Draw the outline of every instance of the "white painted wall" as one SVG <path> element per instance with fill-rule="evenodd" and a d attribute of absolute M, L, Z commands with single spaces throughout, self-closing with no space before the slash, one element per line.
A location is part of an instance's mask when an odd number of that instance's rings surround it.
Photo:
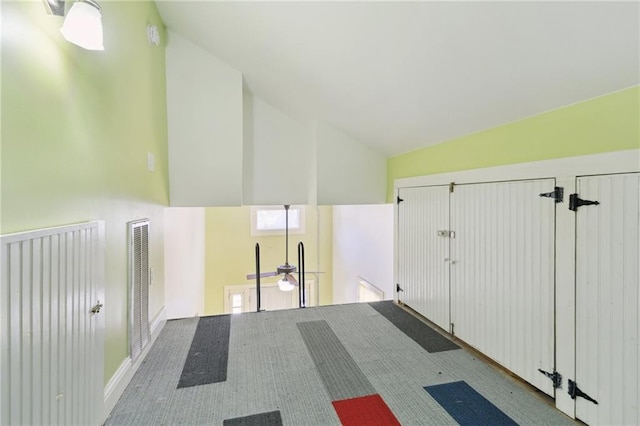
<path fill-rule="evenodd" d="M 168 118 L 170 200 L 170 206 L 197 207 L 242 205 L 242 152 L 243 142 L 242 77 L 241 73 L 214 57 L 204 50 L 173 32 L 168 30 L 168 41 L 166 49 L 167 106 Z"/>
<path fill-rule="evenodd" d="M 258 205 L 309 204 L 309 184 L 311 173 L 310 165 L 314 161 L 312 149 L 313 128 L 311 123 L 306 123 L 295 120 L 257 97 L 249 95 L 246 90 L 244 95 L 245 131 L 244 144 L 245 148 L 244 173 L 244 204 Z"/>
<path fill-rule="evenodd" d="M 386 158 L 380 153 L 373 150 L 332 127 L 319 122 L 316 128 L 317 166 L 317 204 L 322 205 L 336 205 L 377 204 L 386 202 Z"/>
<path fill-rule="evenodd" d="M 167 317 L 169 319 L 190 317 L 204 313 L 205 247 L 205 208 L 166 208 L 164 217 L 165 259 L 165 290 Z"/>
<path fill-rule="evenodd" d="M 381 204 L 377 205 L 345 205 L 333 207 L 333 304 L 357 302 L 357 293 L 358 277 L 362 277 L 383 291 L 385 300 L 391 300 L 394 296 L 393 269 L 394 255 L 394 209 L 392 204 Z"/>

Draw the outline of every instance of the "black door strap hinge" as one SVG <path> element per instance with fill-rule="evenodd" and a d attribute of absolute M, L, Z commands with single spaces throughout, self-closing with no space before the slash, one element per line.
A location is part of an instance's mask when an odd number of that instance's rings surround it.
<path fill-rule="evenodd" d="M 577 193 L 575 193 L 570 195 L 569 205 L 569 209 L 572 211 L 577 211 L 578 207 L 589 205 L 597 205 L 601 204 L 597 201 L 585 200 L 579 198 Z"/>
<path fill-rule="evenodd" d="M 397 199 L 397 201 L 396 199 L 398 205 L 405 200 L 403 199 L 401 199 L 398 194 Z"/>
<path fill-rule="evenodd" d="M 396 292 L 403 292 L 404 290 L 400 287 L 398 283 L 396 285 Z"/>
<path fill-rule="evenodd" d="M 542 197 L 550 198 L 554 199 L 556 203 L 560 203 L 563 202 L 564 188 L 562 187 L 558 187 L 556 186 L 552 192 L 546 193 L 540 193 L 539 196 Z"/>
<path fill-rule="evenodd" d="M 569 388 L 568 392 L 572 399 L 576 399 L 576 397 L 581 397 L 597 405 L 598 403 L 596 400 L 591 397 L 580 390 L 575 382 L 569 379 L 568 382 Z"/>
<path fill-rule="evenodd" d="M 548 372 L 541 369 L 538 369 L 539 372 L 543 374 L 547 377 L 552 380 L 553 385 L 554 389 L 561 388 L 562 386 L 562 375 L 557 372 L 554 371 L 553 373 Z"/>

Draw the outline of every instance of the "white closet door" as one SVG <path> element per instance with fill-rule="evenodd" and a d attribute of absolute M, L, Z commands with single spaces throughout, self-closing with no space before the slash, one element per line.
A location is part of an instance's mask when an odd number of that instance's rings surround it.
<path fill-rule="evenodd" d="M 551 198 L 540 198 L 539 194 L 554 191 L 555 179 L 539 180 L 457 185 L 451 196 L 451 229 L 455 231 L 455 237 L 451 241 L 451 318 L 455 335 L 476 348 L 547 394 L 553 395 L 552 381 L 538 371 L 554 372 L 554 268 L 555 202 Z"/>
<path fill-rule="evenodd" d="M 598 402 L 594 403 L 582 397 L 576 397 L 576 417 L 591 425 L 640 425 L 640 394 L 639 390 L 640 372 L 640 330 L 638 313 L 640 306 L 639 278 L 640 248 L 640 173 L 631 174 L 582 177 L 577 179 L 577 195 L 584 200 L 598 201 L 600 205 L 588 205 L 577 208 L 576 216 L 576 386 L 584 393 Z"/>
<path fill-rule="evenodd" d="M 398 282 L 403 291 L 398 294 L 398 299 L 445 330 L 449 330 L 449 297 L 449 237 L 438 236 L 438 231 L 449 230 L 449 186 L 431 187 L 405 188 L 399 189 L 399 196 L 403 201 L 398 204 Z"/>

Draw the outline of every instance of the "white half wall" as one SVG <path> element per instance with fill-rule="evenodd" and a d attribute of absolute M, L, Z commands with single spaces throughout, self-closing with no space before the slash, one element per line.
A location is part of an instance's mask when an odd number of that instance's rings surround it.
<path fill-rule="evenodd" d="M 383 291 L 385 300 L 394 299 L 393 267 L 394 257 L 394 209 L 392 204 L 381 204 L 377 205 L 345 205 L 333 207 L 333 304 L 357 302 L 358 277 L 363 278 Z"/>
<path fill-rule="evenodd" d="M 244 172 L 244 205 L 278 205 L 289 204 L 306 205 L 309 201 L 310 164 L 314 161 L 312 149 L 313 128 L 311 123 L 300 122 L 292 118 L 258 98 L 245 92 L 244 97 L 245 128 L 244 145 L 245 149 Z"/>
<path fill-rule="evenodd" d="M 168 319 L 183 318 L 201 315 L 204 311 L 205 255 L 205 208 L 166 208 L 164 217 L 165 223 L 165 279 L 166 315 Z"/>
<path fill-rule="evenodd" d="M 172 31 L 168 31 L 168 40 L 166 48 L 167 109 L 168 117 L 170 205 L 183 207 L 238 206 L 242 204 L 243 93 L 241 73 Z"/>
<path fill-rule="evenodd" d="M 386 158 L 380 153 L 351 138 L 333 127 L 322 123 L 318 123 L 316 132 L 317 166 L 317 205 L 326 205 L 382 204 L 386 202 Z"/>

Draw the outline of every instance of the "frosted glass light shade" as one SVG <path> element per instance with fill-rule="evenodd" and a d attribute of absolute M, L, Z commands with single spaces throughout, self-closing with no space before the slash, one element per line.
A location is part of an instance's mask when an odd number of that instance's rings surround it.
<path fill-rule="evenodd" d="M 279 289 L 282 291 L 291 291 L 293 290 L 295 286 L 293 284 L 289 283 L 289 281 L 284 278 L 278 281 L 278 283 Z"/>
<path fill-rule="evenodd" d="M 61 31 L 64 38 L 70 42 L 88 50 L 104 50 L 103 41 L 103 31 L 101 17 L 101 11 L 99 5 L 93 1 L 81 0 L 77 0 L 72 6 L 65 18 Z"/>

